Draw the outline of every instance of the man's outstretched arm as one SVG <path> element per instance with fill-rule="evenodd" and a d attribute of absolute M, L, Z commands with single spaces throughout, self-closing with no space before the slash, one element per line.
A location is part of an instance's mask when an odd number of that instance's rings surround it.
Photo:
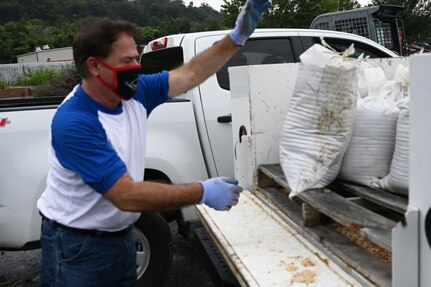
<path fill-rule="evenodd" d="M 179 95 L 197 86 L 219 70 L 245 43 L 246 41 L 254 31 L 260 18 L 263 13 L 270 5 L 270 0 L 248 0 L 238 16 L 235 27 L 227 36 L 210 48 L 194 57 L 191 61 L 174 70 L 170 71 L 169 76 L 169 96 L 174 97 Z"/>

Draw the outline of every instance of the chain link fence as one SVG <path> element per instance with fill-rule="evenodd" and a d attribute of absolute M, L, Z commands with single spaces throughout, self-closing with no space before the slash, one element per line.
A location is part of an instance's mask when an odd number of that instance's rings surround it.
<path fill-rule="evenodd" d="M 50 69 L 58 71 L 62 71 L 70 68 L 74 66 L 74 62 L 54 62 L 32 63 L 28 63 L 6 64 L 0 65 L 0 80 L 9 83 L 13 83 L 17 81 L 22 77 L 30 75 L 34 72 L 38 70 L 45 69 Z"/>

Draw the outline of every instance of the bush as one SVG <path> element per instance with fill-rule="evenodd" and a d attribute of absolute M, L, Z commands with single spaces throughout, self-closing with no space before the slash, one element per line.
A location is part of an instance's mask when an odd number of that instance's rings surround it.
<path fill-rule="evenodd" d="M 14 86 L 33 86 L 45 84 L 49 83 L 56 80 L 59 76 L 59 72 L 54 70 L 48 69 L 41 69 L 31 73 L 30 75 L 22 77 L 18 81 L 14 83 Z"/>
<path fill-rule="evenodd" d="M 0 80 L 0 89 L 6 88 L 6 87 L 10 86 L 9 83 L 6 82 L 2 80 Z"/>
<path fill-rule="evenodd" d="M 32 90 L 32 95 L 35 97 L 60 96 L 66 96 L 81 80 L 75 66 L 67 66 L 60 69 L 61 70 L 43 68 L 32 72 L 27 75 L 20 78 L 12 84 L 0 79 L 0 89 L 19 86 L 30 86 Z"/>
<path fill-rule="evenodd" d="M 71 67 L 60 70 L 62 71 L 55 71 L 53 76 L 47 81 L 43 83 L 33 87 L 33 94 L 35 97 L 56 96 L 66 96 L 73 88 L 76 85 L 81 81 L 80 77 L 75 67 Z"/>

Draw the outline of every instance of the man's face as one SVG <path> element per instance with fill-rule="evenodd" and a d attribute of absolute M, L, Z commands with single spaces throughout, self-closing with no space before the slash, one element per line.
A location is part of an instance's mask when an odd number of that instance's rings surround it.
<path fill-rule="evenodd" d="M 138 60 L 138 53 L 136 48 L 136 44 L 134 40 L 130 35 L 124 33 L 119 36 L 116 42 L 113 43 L 112 48 L 112 53 L 105 59 L 103 59 L 106 63 L 115 68 L 131 66 L 139 64 L 137 58 Z M 114 72 L 102 65 L 100 65 L 100 76 L 111 85 L 115 84 L 114 83 Z"/>

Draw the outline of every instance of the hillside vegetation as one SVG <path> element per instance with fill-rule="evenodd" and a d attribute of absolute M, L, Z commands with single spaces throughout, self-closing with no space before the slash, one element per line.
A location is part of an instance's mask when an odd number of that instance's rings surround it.
<path fill-rule="evenodd" d="M 51 48 L 55 48 L 71 46 L 72 39 L 77 27 L 99 17 L 110 17 L 128 20 L 142 28 L 142 38 L 140 44 L 144 44 L 150 40 L 168 34 L 222 29 L 227 28 L 221 25 L 221 14 L 205 4 L 195 8 L 192 1 L 186 6 L 182 0 L 137 0 L 133 1 L 127 0 L 30 0 L 0 1 L 0 63 L 9 63 L 16 62 L 16 55 L 22 54 L 34 51 L 35 47 L 47 44 Z"/>

